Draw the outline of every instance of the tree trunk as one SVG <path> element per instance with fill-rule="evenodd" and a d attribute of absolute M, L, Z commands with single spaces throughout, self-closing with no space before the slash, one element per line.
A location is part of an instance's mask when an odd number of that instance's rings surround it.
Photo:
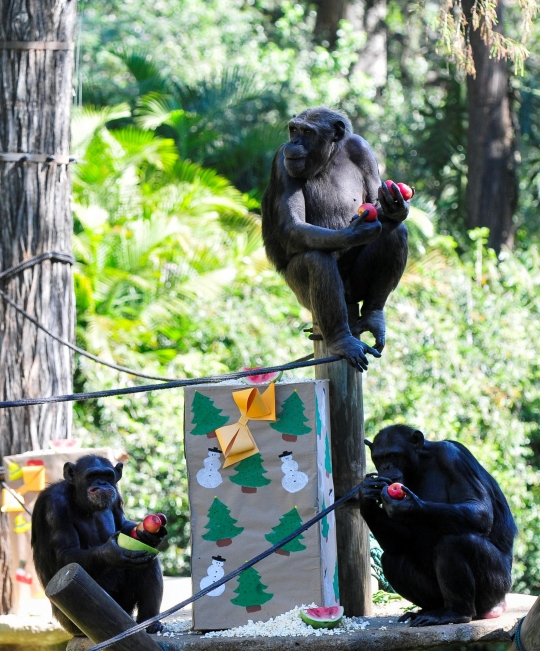
<path fill-rule="evenodd" d="M 380 87 L 385 84 L 387 75 L 387 44 L 385 20 L 386 14 L 386 0 L 316 0 L 317 15 L 314 33 L 315 41 L 331 49 L 335 47 L 338 36 L 339 22 L 344 19 L 349 21 L 358 35 L 365 35 L 365 41 L 362 47 L 357 50 L 359 58 L 353 68 L 355 72 L 359 71 L 369 76 L 376 87 Z"/>
<path fill-rule="evenodd" d="M 76 0 L 0 0 L 0 154 L 13 153 L 69 156 L 73 58 L 73 49 L 58 49 L 73 41 L 76 13 Z M 45 252 L 71 253 L 72 219 L 70 205 L 71 180 L 67 163 L 9 162 L 0 156 L 0 272 Z M 72 393 L 72 354 L 70 350 L 51 339 L 0 298 L 0 400 Z M 63 338 L 73 340 L 74 322 L 74 299 L 71 267 L 67 263 L 46 260 L 0 282 L 0 286 L 10 297 L 51 331 Z M 0 410 L 0 463 L 3 456 L 46 447 L 49 439 L 66 438 L 70 433 L 72 417 L 70 403 Z M 7 587 L 8 558 L 0 555 L 0 586 Z M 0 525 L 0 550 L 7 550 L 5 519 Z M 0 614 L 9 607 L 3 593 Z M 45 49 L 41 42 L 49 42 Z"/>
<path fill-rule="evenodd" d="M 503 244 L 512 248 L 514 231 L 513 214 L 517 204 L 516 142 L 509 97 L 509 82 L 506 61 L 489 58 L 489 46 L 485 44 L 480 35 L 480 30 L 470 28 L 470 40 L 477 76 L 468 75 L 467 80 L 469 125 L 468 133 L 467 228 L 488 227 L 490 231 L 488 244 L 498 252 Z M 464 0 L 464 11 L 469 17 L 474 0 Z M 495 31 L 502 31 L 502 19 L 500 3 L 498 9 L 499 22 Z"/>

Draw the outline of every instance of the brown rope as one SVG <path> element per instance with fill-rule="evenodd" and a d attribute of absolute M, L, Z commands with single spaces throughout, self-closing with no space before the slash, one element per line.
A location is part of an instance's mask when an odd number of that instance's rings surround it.
<path fill-rule="evenodd" d="M 70 42 L 42 41 L 0 41 L 0 50 L 22 50 L 26 51 L 33 50 L 46 50 L 59 51 L 74 50 L 74 44 Z"/>

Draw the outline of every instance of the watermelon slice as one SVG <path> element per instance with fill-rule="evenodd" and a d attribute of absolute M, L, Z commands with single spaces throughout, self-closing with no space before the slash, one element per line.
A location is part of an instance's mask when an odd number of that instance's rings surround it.
<path fill-rule="evenodd" d="M 315 628 L 333 628 L 340 622 L 344 614 L 344 608 L 341 606 L 334 606 L 330 607 L 318 607 L 303 609 L 300 610 L 300 616 L 303 621 Z"/>
<path fill-rule="evenodd" d="M 283 373 L 282 371 L 280 372 L 257 374 L 246 376 L 242 378 L 247 384 L 256 385 L 269 383 L 273 381 L 279 381 Z M 256 367 L 243 367 L 241 371 L 256 370 L 264 367 L 258 366 Z"/>

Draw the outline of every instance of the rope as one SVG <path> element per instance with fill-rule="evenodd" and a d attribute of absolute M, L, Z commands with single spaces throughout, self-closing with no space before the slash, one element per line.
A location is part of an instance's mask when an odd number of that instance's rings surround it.
<path fill-rule="evenodd" d="M 39 322 L 12 299 L 0 288 L 0 295 L 17 311 L 34 324 L 37 328 L 42 330 L 46 334 L 61 344 L 69 348 L 75 352 L 95 362 L 106 366 L 120 372 L 147 379 L 163 381 L 174 381 L 178 379 L 167 377 L 151 375 L 109 362 L 92 354 L 64 339 L 54 334 Z M 47 252 L 42 254 L 0 273 L 0 280 L 4 280 L 47 259 L 73 264 L 74 260 L 72 256 L 64 253 Z M 308 355 L 296 361 L 304 361 L 310 359 L 314 355 Z"/>
<path fill-rule="evenodd" d="M 525 617 L 522 617 L 519 621 L 517 625 L 516 630 L 513 637 L 514 637 L 514 642 L 518 651 L 525 651 L 525 648 L 521 640 L 521 629 L 523 622 L 525 619 Z"/>
<path fill-rule="evenodd" d="M 311 527 L 334 510 L 353 497 L 360 489 L 361 485 L 357 485 L 331 505 L 323 510 L 318 514 L 288 536 L 262 553 L 243 564 L 243 565 L 221 579 L 211 584 L 188 599 L 153 617 L 125 631 L 114 637 L 88 649 L 87 651 L 99 651 L 112 645 L 144 629 L 151 624 L 167 617 L 204 596 L 209 592 L 219 587 L 249 568 L 267 557 Z"/>
<path fill-rule="evenodd" d="M 2 482 L 1 480 L 0 485 L 9 492 L 31 517 L 32 515 L 32 510 L 31 512 L 21 499 L 20 501 L 18 494 L 10 487 L 3 481 Z"/>
<path fill-rule="evenodd" d="M 4 280 L 13 276 L 20 272 L 29 268 L 45 260 L 50 260 L 67 263 L 68 264 L 74 264 L 74 258 L 70 254 L 58 252 L 45 252 L 6 270 L 0 272 L 0 280 Z"/>
<path fill-rule="evenodd" d="M 272 373 L 336 362 L 340 360 L 340 355 L 331 357 L 301 361 L 295 361 L 272 367 L 266 367 L 254 370 L 240 371 L 222 375 L 178 380 L 167 382 L 160 384 L 144 385 L 126 388 L 62 395 L 49 397 L 31 398 L 0 402 L 0 409 L 41 404 L 76 401 L 114 396 L 148 392 L 200 384 L 217 383 L 227 380 L 236 379 L 253 375 Z"/>

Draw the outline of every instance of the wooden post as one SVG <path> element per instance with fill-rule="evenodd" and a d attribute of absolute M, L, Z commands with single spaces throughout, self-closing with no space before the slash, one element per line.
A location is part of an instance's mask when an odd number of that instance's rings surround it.
<path fill-rule="evenodd" d="M 76 0 L 4 0 L 0 6 L 0 273 L 45 253 L 71 254 L 72 222 L 70 199 L 71 187 L 69 163 L 74 31 L 76 19 Z M 72 352 L 39 330 L 6 302 L 0 299 L 0 401 L 72 393 Z M 44 259 L 36 265 L 2 279 L 0 289 L 56 335 L 72 342 L 74 335 L 74 297 L 71 265 L 57 259 Z M 72 402 L 0 410 L 0 466 L 3 456 L 47 447 L 49 439 L 67 438 L 71 434 Z M 0 552 L 0 615 L 8 612 L 11 605 L 9 557 Z M 0 550 L 9 549 L 7 516 L 0 515 Z"/>
<path fill-rule="evenodd" d="M 540 597 L 535 602 L 523 621 L 520 630 L 521 648 L 527 651 L 534 651 L 540 649 Z M 516 644 L 515 638 L 512 644 L 508 647 L 507 651 L 521 651 Z"/>
<path fill-rule="evenodd" d="M 58 571 L 48 584 L 46 590 L 47 597 L 89 638 L 96 644 L 105 641 L 134 626 L 136 622 L 93 580 L 85 570 L 75 563 L 71 563 Z M 110 647 L 111 651 L 163 651 L 163 647 L 143 630 Z"/>
<path fill-rule="evenodd" d="M 364 425 L 362 391 L 362 375 L 356 371 L 345 360 L 326 365 L 315 366 L 316 379 L 330 379 L 330 411 L 333 477 L 336 499 L 362 481 L 366 472 L 366 461 L 364 439 Z M 356 502 L 352 500 L 336 511 L 338 566 L 340 601 L 347 616 L 365 616 L 372 614 L 371 575 L 369 541 L 369 530 L 361 515 Z M 329 356 L 324 341 L 314 341 L 316 359 Z M 350 313 L 354 307 L 358 319 L 358 306 L 349 306 Z M 319 334 L 318 328 L 314 325 L 314 334 Z"/>

